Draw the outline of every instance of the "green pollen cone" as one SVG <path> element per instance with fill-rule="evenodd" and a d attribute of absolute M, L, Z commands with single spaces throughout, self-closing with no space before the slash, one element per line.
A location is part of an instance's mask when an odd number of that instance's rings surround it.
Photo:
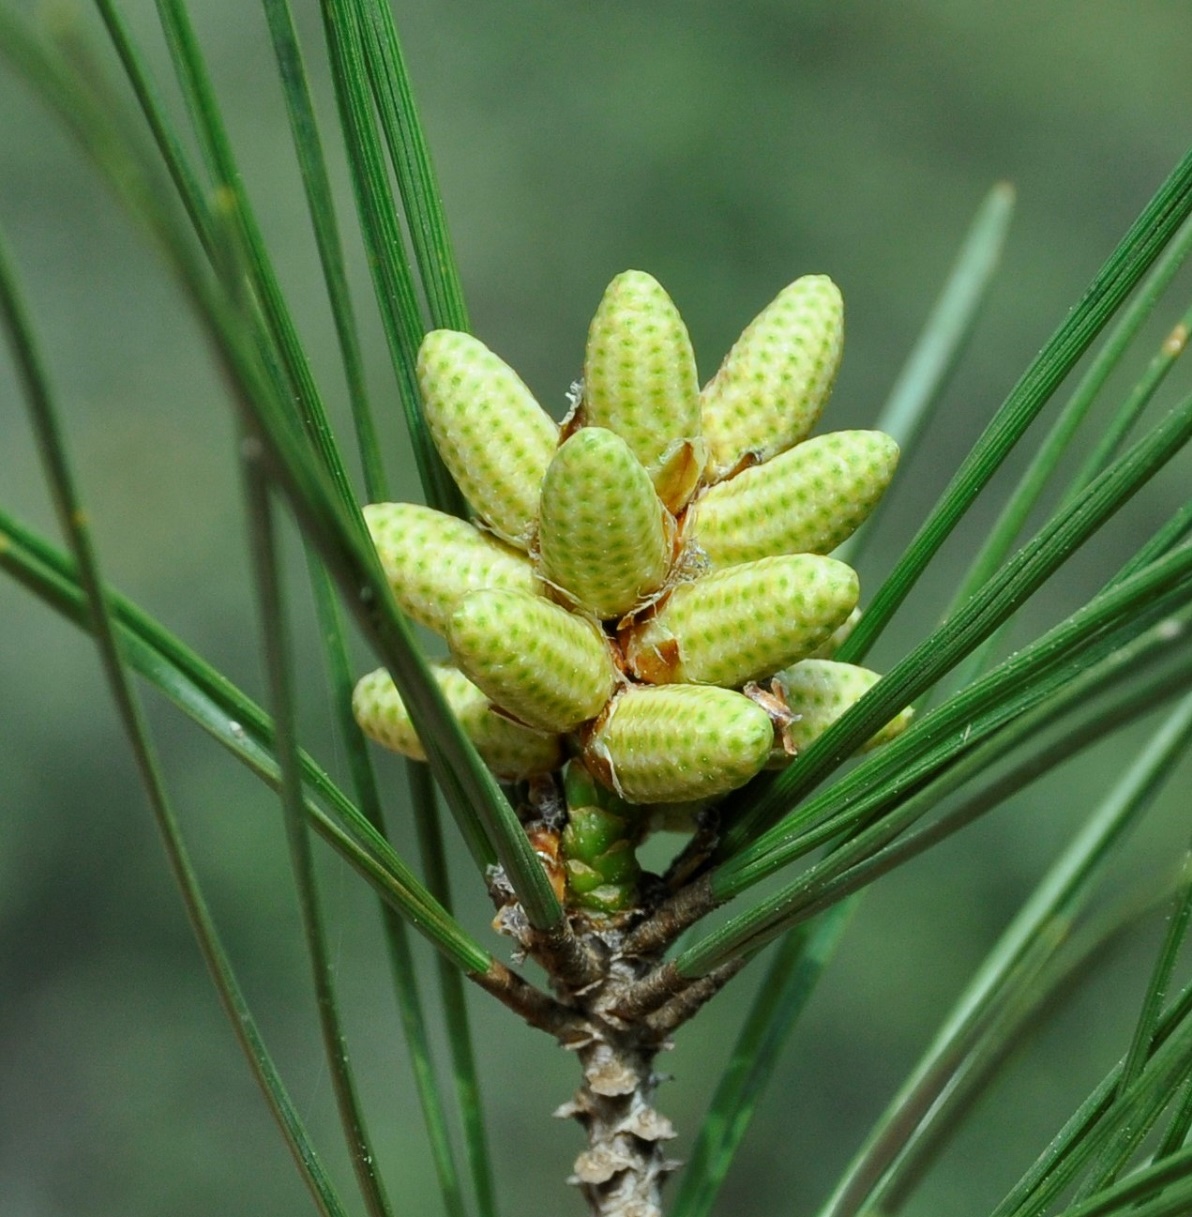
<path fill-rule="evenodd" d="M 827 554 L 853 533 L 877 504 L 893 476 L 899 453 L 895 440 L 877 431 L 839 431 L 808 439 L 762 465 L 744 470 L 728 480 L 709 488 L 695 503 L 688 518 L 688 535 L 704 552 L 716 569 L 773 556 L 798 553 Z"/>
<path fill-rule="evenodd" d="M 426 334 L 418 356 L 417 369 L 426 420 L 438 451 L 470 504 L 499 535 L 525 549 L 536 513 L 541 480 L 558 443 L 558 429 L 514 371 L 482 343 L 468 334 L 440 329 Z"/>
<path fill-rule="evenodd" d="M 789 708 L 800 717 L 788 729 L 788 736 L 798 751 L 806 749 L 879 680 L 879 674 L 856 665 L 821 659 L 807 659 L 780 673 L 777 680 L 786 691 Z M 867 750 L 890 741 L 908 726 L 913 714 L 909 706 L 865 743 L 862 750 Z"/>
<path fill-rule="evenodd" d="M 571 436 L 556 452 L 543 481 L 540 509 L 539 542 L 543 575 L 581 607 L 602 619 L 618 618 L 662 585 L 670 566 L 673 528 L 646 472 L 623 439 L 603 427 L 584 427 Z"/>
<path fill-rule="evenodd" d="M 767 762 L 775 734 L 767 711 L 743 695 L 726 689 L 685 685 L 654 688 L 631 688 L 616 701 L 607 717 L 586 743 L 585 762 L 626 800 L 635 803 L 683 802 L 722 795 L 747 783 Z"/>
<path fill-rule="evenodd" d="M 680 510 L 694 492 L 703 467 L 699 388 L 695 360 L 688 332 L 673 301 L 653 276 L 631 269 L 617 276 L 607 288 L 589 328 L 584 365 L 584 419 L 587 424 L 609 429 L 622 437 L 650 475 L 658 493 L 672 513 Z"/>
<path fill-rule="evenodd" d="M 464 597 L 451 618 L 447 640 L 458 666 L 503 710 L 531 727 L 552 732 L 569 732 L 602 711 L 618 679 L 606 641 L 593 623 L 541 598 L 523 593 L 497 590 L 481 590 Z"/>
<path fill-rule="evenodd" d="M 547 773 L 558 767 L 563 756 L 559 736 L 534 731 L 493 712 L 489 699 L 459 671 L 447 665 L 435 664 L 430 667 L 454 714 L 486 764 L 498 778 L 511 781 Z M 427 759 L 404 704 L 388 672 L 381 668 L 362 678 L 354 688 L 353 714 L 364 733 L 380 745 L 419 761 Z"/>
<path fill-rule="evenodd" d="M 808 659 L 832 659 L 854 630 L 862 615 L 860 608 L 854 608 L 842 624 L 837 627 L 828 637 L 807 656 Z"/>
<path fill-rule="evenodd" d="M 535 594 L 540 586 L 528 556 L 464 521 L 420 505 L 404 503 L 385 503 L 366 506 L 363 513 L 398 604 L 410 617 L 442 635 L 459 600 L 472 591 L 490 587 Z"/>
<path fill-rule="evenodd" d="M 626 644 L 626 658 L 631 671 L 641 679 L 658 684 L 681 682 L 738 687 L 751 680 L 767 677 L 815 650 L 846 619 L 856 603 L 860 590 L 855 572 L 843 562 L 817 555 L 797 554 L 743 564 L 676 587 L 657 615 L 637 627 Z"/>
<path fill-rule="evenodd" d="M 763 462 L 801 441 L 810 433 L 830 393 L 839 364 L 843 342 L 843 303 L 839 290 L 826 275 L 808 275 L 787 286 L 747 327 L 702 393 L 702 424 L 709 462 L 706 480 L 716 482 L 732 474 L 745 459 Z"/>

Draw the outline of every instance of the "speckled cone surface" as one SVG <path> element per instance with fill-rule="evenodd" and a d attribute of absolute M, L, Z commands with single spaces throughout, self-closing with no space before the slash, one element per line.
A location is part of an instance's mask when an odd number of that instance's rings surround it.
<path fill-rule="evenodd" d="M 562 743 L 558 736 L 532 730 L 495 713 L 483 692 L 454 667 L 436 663 L 430 667 L 450 707 L 487 766 L 503 780 L 519 780 L 552 771 L 563 761 Z M 381 668 L 360 679 L 353 693 L 353 711 L 360 728 L 374 741 L 412 759 L 423 760 L 427 758 L 404 703 L 389 673 Z"/>
<path fill-rule="evenodd" d="M 589 425 L 607 428 L 623 438 L 649 474 L 661 498 L 671 512 L 679 510 L 691 496 L 702 472 L 704 448 L 701 437 L 701 407 L 695 359 L 688 333 L 676 306 L 657 280 L 642 271 L 629 270 L 614 278 L 601 300 L 588 332 L 584 369 L 584 420 Z"/>
<path fill-rule="evenodd" d="M 603 619 L 617 618 L 662 585 L 671 564 L 672 529 L 647 473 L 623 439 L 605 428 L 586 427 L 576 432 L 558 450 L 543 479 L 540 509 L 539 542 L 543 575 L 584 609 Z"/>
<path fill-rule="evenodd" d="M 470 523 L 423 506 L 406 503 L 382 503 L 364 507 L 365 519 L 396 601 L 405 613 L 439 634 L 445 634 L 448 621 L 460 599 L 469 592 L 486 588 L 498 588 L 534 594 L 540 587 L 528 555 L 475 528 Z"/>
<path fill-rule="evenodd" d="M 771 674 L 814 651 L 846 619 L 856 603 L 860 588 L 854 571 L 844 563 L 819 555 L 797 554 L 746 563 L 676 587 L 658 614 L 634 631 L 626 644 L 626 658 L 635 676 L 653 683 L 685 682 L 736 687 Z"/>
<path fill-rule="evenodd" d="M 626 800 L 633 803 L 676 802 L 718 796 L 742 785 L 762 769 L 770 753 L 775 731 L 767 713 L 743 694 L 725 689 L 682 685 L 654 688 L 631 688 L 618 699 L 585 747 L 585 760 Z"/>
<path fill-rule="evenodd" d="M 746 469 L 727 481 L 709 488 L 693 505 L 686 536 L 701 548 L 715 569 L 783 554 L 806 553 L 826 554 L 848 538 L 876 506 L 894 474 L 900 452 L 891 437 L 876 431 L 839 431 L 808 439 L 760 466 Z"/>
<path fill-rule="evenodd" d="M 789 704 L 797 708 L 801 718 L 788 728 L 788 735 L 798 751 L 803 751 L 811 744 L 878 681 L 880 674 L 859 666 L 823 659 L 807 659 L 778 674 L 778 681 L 787 693 Z M 870 738 L 862 747 L 866 750 L 888 742 L 901 733 L 910 723 L 913 712 L 909 706 Z"/>
<path fill-rule="evenodd" d="M 489 525 L 505 539 L 525 547 L 533 527 L 542 477 L 558 443 L 558 425 L 545 413 L 517 374 L 485 345 L 468 334 L 438 329 L 425 335 L 418 357 L 417 368 L 425 418 L 437 449 L 466 498 Z"/>
<path fill-rule="evenodd" d="M 805 438 L 813 427 L 832 389 L 843 346 L 843 302 L 837 286 L 825 275 L 807 275 L 787 286 L 746 328 L 702 394 L 702 426 L 709 462 L 707 481 L 719 481 L 733 472 L 746 457 L 764 462 Z"/>
<path fill-rule="evenodd" d="M 522 593 L 484 589 L 468 595 L 459 604 L 449 624 L 448 644 L 459 668 L 501 708 L 529 726 L 548 731 L 565 732 L 596 716 L 607 702 L 617 680 L 607 643 L 593 624 L 544 599 Z"/>
<path fill-rule="evenodd" d="M 844 320 L 840 292 L 826 275 L 808 275 L 787 286 L 746 329 L 701 393 L 690 338 L 673 300 L 651 275 L 628 270 L 609 283 L 589 328 L 579 406 L 562 434 L 514 371 L 475 337 L 440 329 L 425 336 L 417 364 L 427 423 L 442 458 L 479 516 L 475 525 L 411 504 L 376 504 L 365 511 L 384 569 L 404 612 L 445 637 L 459 671 L 450 671 L 452 705 L 476 717 L 469 734 L 496 723 L 533 744 L 532 758 L 488 762 L 531 773 L 564 748 L 587 756 L 600 782 L 634 802 L 668 805 L 716 798 L 746 783 L 768 760 L 787 708 L 739 689 L 786 669 L 800 690 L 813 671 L 792 667 L 804 659 L 828 657 L 847 633 L 859 592 L 853 569 L 825 555 L 862 523 L 888 484 L 898 458 L 895 442 L 876 432 L 848 431 L 807 438 L 831 390 L 840 356 Z M 371 735 L 410 755 L 420 749 L 399 698 L 377 675 L 362 682 L 357 709 Z M 623 848 L 613 841 L 605 870 L 573 849 L 575 897 L 631 884 L 621 874 Z M 801 739 L 852 691 L 856 678 L 820 675 L 808 685 Z M 615 819 L 624 809 L 592 804 Z M 575 850 L 589 838 L 573 832 Z"/>
<path fill-rule="evenodd" d="M 852 633 L 862 616 L 861 608 L 854 608 L 842 624 L 835 629 L 828 638 L 810 653 L 806 658 L 823 659 L 832 659 L 840 648 Z"/>

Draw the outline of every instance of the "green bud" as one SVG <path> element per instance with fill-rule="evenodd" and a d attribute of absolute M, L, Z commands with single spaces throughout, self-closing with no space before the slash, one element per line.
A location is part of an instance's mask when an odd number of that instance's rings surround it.
<path fill-rule="evenodd" d="M 574 759 L 568 762 L 564 774 L 564 793 L 568 810 L 568 822 L 560 838 L 560 853 L 563 860 L 571 904 L 594 912 L 613 913 L 635 906 L 637 897 L 637 886 L 641 871 L 635 856 L 635 848 L 641 836 L 640 817 L 635 809 L 596 781 L 581 762 Z"/>
<path fill-rule="evenodd" d="M 843 562 L 817 555 L 799 554 L 751 561 L 676 587 L 657 614 L 634 629 L 626 642 L 626 659 L 631 671 L 641 679 L 657 684 L 683 682 L 734 687 L 769 676 L 817 648 L 848 616 L 860 595 L 856 573 Z"/>
<path fill-rule="evenodd" d="M 565 868 L 572 904 L 596 913 L 611 915 L 633 908 L 637 902 L 637 884 L 601 883 L 591 887 L 583 886 L 583 875 L 597 876 L 597 872 L 585 867 L 582 863 L 568 862 Z"/>
<path fill-rule="evenodd" d="M 786 287 L 747 327 L 702 393 L 702 424 L 709 457 L 707 480 L 714 483 L 731 475 L 744 461 L 763 462 L 803 440 L 810 433 L 832 389 L 843 346 L 843 303 L 838 289 L 826 275 L 807 275 Z"/>
<path fill-rule="evenodd" d="M 617 676 L 606 640 L 593 623 L 539 597 L 512 591 L 481 590 L 464 597 L 451 618 L 447 640 L 458 666 L 504 711 L 529 726 L 548 731 L 568 732 L 599 713 L 612 693 Z"/>
<path fill-rule="evenodd" d="M 745 784 L 766 764 L 775 735 L 768 713 L 748 698 L 730 690 L 689 685 L 672 685 L 663 688 L 630 688 L 615 702 L 586 743 L 584 761 L 625 799 L 633 803 L 683 802 L 722 795 Z"/>
<path fill-rule="evenodd" d="M 862 667 L 830 660 L 807 659 L 780 673 L 778 679 L 786 694 L 788 706 L 799 717 L 788 729 L 789 738 L 798 751 L 805 750 L 880 679 L 878 674 Z M 864 743 L 862 751 L 888 742 L 898 735 L 909 725 L 913 712 L 909 706 Z"/>
<path fill-rule="evenodd" d="M 583 897 L 605 885 L 605 879 L 596 869 L 576 858 L 568 858 L 564 864 L 568 891 L 571 897 L 570 904 L 581 906 L 585 903 Z M 565 838 L 567 829 L 563 831 Z"/>
<path fill-rule="evenodd" d="M 467 499 L 490 526 L 505 539 L 525 549 L 537 510 L 541 480 L 558 443 L 558 429 L 514 371 L 475 337 L 454 331 L 439 330 L 428 333 L 421 344 L 417 367 L 426 421 L 441 457 Z"/>
<path fill-rule="evenodd" d="M 562 834 L 560 844 L 573 904 L 603 912 L 615 912 L 635 904 L 641 870 L 635 854 L 639 829 L 635 818 L 617 815 L 594 806 L 569 808 L 569 822 Z"/>
<path fill-rule="evenodd" d="M 883 495 L 897 465 L 898 447 L 890 437 L 875 431 L 840 431 L 808 439 L 762 465 L 743 470 L 731 479 L 709 488 L 694 504 L 688 523 L 688 535 L 704 551 L 715 569 L 783 554 L 805 553 L 826 554 L 844 541 L 862 523 Z"/>
<path fill-rule="evenodd" d="M 427 507 L 406 503 L 379 503 L 362 509 L 384 570 L 400 608 L 414 619 L 442 635 L 458 602 L 471 591 L 492 587 L 534 594 L 540 586 L 528 556 L 463 521 Z"/>
<path fill-rule="evenodd" d="M 608 811 L 594 805 L 582 805 L 569 808 L 569 823 L 563 834 L 566 856 L 577 859 L 595 867 L 599 859 L 623 841 L 635 828 L 635 821 L 627 816 Z"/>
<path fill-rule="evenodd" d="M 601 619 L 617 618 L 662 585 L 671 564 L 673 528 L 646 472 L 623 439 L 604 428 L 587 426 L 574 433 L 558 450 L 547 469 L 542 488 L 539 538 L 543 575 L 583 608 Z"/>
<path fill-rule="evenodd" d="M 615 814 L 623 816 L 630 813 L 628 805 L 606 786 L 598 782 L 580 760 L 572 759 L 567 762 L 563 776 L 565 801 L 568 807 L 597 807 Z"/>
<path fill-rule="evenodd" d="M 685 505 L 697 485 L 703 467 L 699 388 L 695 360 L 686 326 L 671 298 L 653 276 L 631 269 L 615 277 L 605 292 L 589 329 L 584 365 L 584 419 L 587 424 L 609 429 L 623 438 L 648 473 L 667 507 L 675 513 Z"/>
<path fill-rule="evenodd" d="M 449 665 L 433 664 L 430 668 L 449 705 L 487 766 L 501 779 L 512 781 L 550 772 L 558 766 L 563 756 L 559 736 L 534 731 L 494 712 L 488 698 L 461 673 Z M 365 734 L 381 745 L 418 761 L 427 758 L 401 697 L 388 672 L 381 668 L 360 679 L 355 688 L 352 701 L 354 716 Z"/>

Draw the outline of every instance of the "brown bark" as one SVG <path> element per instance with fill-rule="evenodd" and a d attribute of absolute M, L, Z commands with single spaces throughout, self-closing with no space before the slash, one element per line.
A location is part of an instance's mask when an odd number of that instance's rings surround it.
<path fill-rule="evenodd" d="M 662 1217 L 662 1186 L 678 1165 L 665 1152 L 666 1142 L 675 1135 L 670 1121 L 653 1106 L 660 1077 L 652 1068 L 658 1052 L 668 1047 L 670 1034 L 695 1013 L 739 968 L 733 964 L 692 982 L 661 957 L 681 932 L 715 906 L 708 877 L 701 877 L 668 898 L 660 881 L 642 888 L 643 907 L 607 916 L 572 910 L 563 925 L 547 932 L 532 928 L 500 871 L 491 874 L 491 891 L 498 910 L 494 925 L 547 971 L 554 997 L 542 992 L 499 963 L 474 979 L 534 1026 L 546 1031 L 578 1056 L 584 1078 L 577 1092 L 555 1114 L 576 1119 L 586 1131 L 587 1145 L 577 1158 L 570 1181 L 582 1191 L 590 1217 Z"/>
<path fill-rule="evenodd" d="M 713 971 L 707 975 L 689 983 L 686 987 L 644 1019 L 645 1024 L 656 1038 L 663 1038 L 689 1020 L 749 961 L 743 957 Z"/>
<path fill-rule="evenodd" d="M 623 949 L 626 954 L 648 956 L 661 954 L 684 930 L 717 907 L 717 902 L 712 895 L 711 876 L 706 873 L 683 887 L 659 907 L 627 936 Z"/>
<path fill-rule="evenodd" d="M 591 1217 L 661 1217 L 661 1186 L 668 1174 L 680 1164 L 665 1156 L 664 1143 L 676 1134 L 669 1120 L 654 1109 L 653 1098 L 659 1079 L 651 1067 L 657 1049 L 635 1043 L 633 1037 L 607 1039 L 599 1036 L 580 1053 L 584 1081 L 574 1097 L 555 1112 L 556 1116 L 576 1118 L 587 1132 L 588 1146 L 576 1159 L 570 1182 L 578 1186 L 587 1201 Z"/>

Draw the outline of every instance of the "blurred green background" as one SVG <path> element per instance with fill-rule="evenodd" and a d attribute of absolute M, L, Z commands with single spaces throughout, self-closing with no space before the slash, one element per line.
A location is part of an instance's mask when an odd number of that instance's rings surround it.
<path fill-rule="evenodd" d="M 861 576 L 872 591 L 972 439 L 1192 137 L 1192 9 L 1171 3 L 1103 4 L 654 2 L 455 4 L 397 0 L 396 12 L 440 174 L 476 332 L 511 362 L 557 415 L 579 366 L 587 322 L 608 278 L 628 266 L 651 270 L 684 311 L 705 376 L 750 317 L 791 277 L 822 270 L 842 284 L 849 312 L 845 363 L 825 426 L 865 426 L 876 414 L 982 195 L 999 178 L 1017 186 L 1019 210 L 998 286 L 925 450 L 907 464 Z M 289 1215 L 311 1211 L 220 1013 L 183 918 L 88 643 L 0 580 L 0 1210 L 7 1217 Z M 182 299 L 78 154 L 7 70 L 0 71 L 0 216 L 26 278 L 110 578 L 258 696 L 262 686 L 227 403 Z M 873 890 L 784 1059 L 718 1210 L 722 1214 L 805 1214 L 820 1199 L 1018 901 L 1148 731 L 1146 724 Z M 209 896 L 299 1108 L 350 1191 L 317 1039 L 278 814 L 271 797 L 169 709 L 150 699 L 155 729 Z M 907 1211 L 919 1215 L 985 1213 L 1125 1045 L 1159 923 L 1153 920 L 1012 1066 Z M 261 14 L 245 0 L 205 0 L 192 5 L 248 181 L 320 376 L 342 419 L 342 385 Z M 439 1211 L 370 899 L 351 874 L 323 858 L 338 966 L 367 1101 L 401 1212 Z M 580 1211 L 563 1181 L 580 1133 L 549 1116 L 574 1086 L 574 1061 L 475 993 L 471 997 L 505 1212 L 533 1216 Z M 761 969 L 755 967 L 680 1035 L 661 1102 L 689 1141 Z M 1085 596 L 1187 494 L 1188 463 L 1170 471 L 1026 613 L 1034 632 Z M 54 529 L 10 366 L 0 357 L 0 486 L 5 507 Z M 873 662 L 884 667 L 936 620 L 1008 478 L 1001 478 L 902 613 Z M 1186 765 L 1114 875 L 1119 885 L 1155 884 L 1183 847 L 1189 823 Z M 372 376 L 401 485 L 414 494 L 361 250 L 348 239 Z M 336 140 L 314 4 L 297 2 L 348 229 L 352 211 Z M 309 744 L 331 767 L 341 760 L 317 709 L 321 671 L 305 670 Z M 1185 274 L 1136 356 L 1135 371 L 1185 306 L 1192 282 Z M 464 866 L 456 878 L 467 921 L 483 936 L 489 912 Z M 125 5 L 166 78 L 149 2 Z M 381 765 L 400 825 L 399 768 Z"/>

